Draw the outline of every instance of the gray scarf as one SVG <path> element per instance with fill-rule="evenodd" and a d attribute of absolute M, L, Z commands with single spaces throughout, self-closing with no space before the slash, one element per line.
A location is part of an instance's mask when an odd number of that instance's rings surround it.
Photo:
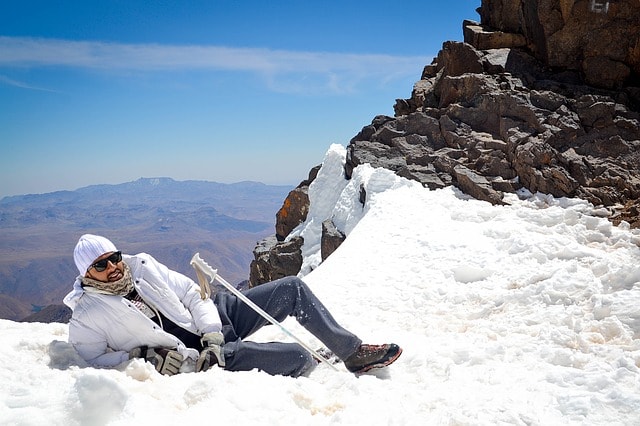
<path fill-rule="evenodd" d="M 123 276 L 120 280 L 113 282 L 103 282 L 87 277 L 82 277 L 82 285 L 92 287 L 100 293 L 105 294 L 124 296 L 130 293 L 134 288 L 131 272 L 129 266 L 123 262 Z"/>

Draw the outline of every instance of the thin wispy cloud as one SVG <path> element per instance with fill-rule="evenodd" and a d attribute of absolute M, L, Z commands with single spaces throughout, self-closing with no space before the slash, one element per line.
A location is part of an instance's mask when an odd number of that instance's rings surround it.
<path fill-rule="evenodd" d="M 132 44 L 17 37 L 0 37 L 0 67 L 14 66 L 25 67 L 65 67 L 107 70 L 161 71 L 210 70 L 250 72 L 265 76 L 275 90 L 280 86 L 276 83 L 284 77 L 298 81 L 308 78 L 323 80 L 326 86 L 335 90 L 343 90 L 359 81 L 373 79 L 383 82 L 408 76 L 418 76 L 422 68 L 431 58 L 424 56 L 402 56 L 378 54 L 360 54 L 294 51 L 260 48 L 238 48 L 218 46 L 186 45 Z"/>
<path fill-rule="evenodd" d="M 50 92 L 55 93 L 59 93 L 58 91 L 41 87 L 35 86 L 18 80 L 12 79 L 4 75 L 0 75 L 0 84 L 3 84 L 24 89 L 39 91 Z"/>

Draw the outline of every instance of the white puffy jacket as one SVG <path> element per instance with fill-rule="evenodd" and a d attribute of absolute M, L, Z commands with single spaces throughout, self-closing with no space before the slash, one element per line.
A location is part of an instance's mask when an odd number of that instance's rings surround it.
<path fill-rule="evenodd" d="M 82 288 L 80 276 L 75 281 L 73 290 L 64 298 L 64 303 L 74 311 L 69 326 L 69 340 L 81 357 L 91 365 L 98 367 L 110 367 L 115 366 L 129 359 L 128 351 L 140 346 L 176 348 L 186 358 L 197 359 L 198 351 L 188 348 L 176 337 L 168 333 L 141 312 L 128 300 L 122 296 L 108 295 L 95 292 L 90 287 Z M 210 298 L 202 301 L 198 285 L 186 276 L 171 270 L 147 254 L 142 253 L 134 256 L 123 255 L 123 260 L 130 266 L 135 288 L 144 300 L 151 306 L 161 312 L 172 321 L 183 328 L 200 335 L 221 330 L 221 322 L 217 309 Z"/>

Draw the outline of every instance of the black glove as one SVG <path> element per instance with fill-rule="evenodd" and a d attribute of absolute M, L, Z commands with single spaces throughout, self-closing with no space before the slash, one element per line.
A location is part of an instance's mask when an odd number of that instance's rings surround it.
<path fill-rule="evenodd" d="M 222 352 L 222 348 L 225 343 L 223 334 L 219 332 L 205 333 L 201 339 L 201 342 L 204 348 L 201 352 L 198 360 L 196 364 L 196 372 L 205 371 L 217 363 L 221 367 L 225 367 L 226 363 Z"/>
<path fill-rule="evenodd" d="M 136 348 L 132 349 L 129 353 L 129 358 L 143 358 L 152 364 L 159 373 L 170 376 L 179 373 L 184 357 L 177 351 L 165 348 L 149 348 L 146 346 Z"/>

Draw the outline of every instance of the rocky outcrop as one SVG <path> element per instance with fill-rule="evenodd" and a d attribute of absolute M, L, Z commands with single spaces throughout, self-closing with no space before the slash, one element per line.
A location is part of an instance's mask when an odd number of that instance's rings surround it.
<path fill-rule="evenodd" d="M 640 198 L 640 115 L 632 109 L 623 93 L 603 90 L 553 79 L 554 75 L 543 72 L 541 67 L 520 69 L 522 63 L 533 63 L 534 59 L 525 52 L 506 49 L 480 51 L 465 43 L 447 42 L 435 63 L 435 75 L 426 74 L 409 99 L 396 101 L 396 117 L 378 117 L 352 140 L 348 148 L 347 175 L 358 165 L 365 163 L 388 168 L 405 177 L 419 181 L 431 189 L 453 184 L 477 198 L 496 204 L 501 202 L 502 192 L 515 190 L 521 187 L 558 196 L 581 197 L 597 205 L 611 206 Z M 466 72 L 482 64 L 484 72 Z M 511 55 L 519 59 L 511 66 Z"/>
<path fill-rule="evenodd" d="M 294 238 L 289 241 L 284 241 L 290 232 L 306 220 L 309 209 L 308 187 L 314 181 L 321 166 L 319 165 L 311 169 L 307 179 L 303 181 L 287 195 L 282 206 L 276 214 L 275 235 L 259 241 L 253 251 L 254 258 L 250 266 L 249 287 L 251 287 L 280 278 L 291 275 L 296 275 L 300 270 L 302 263 L 301 249 L 304 241 L 301 237 Z"/>
<path fill-rule="evenodd" d="M 289 193 L 282 206 L 276 214 L 276 237 L 278 241 L 283 241 L 295 227 L 304 222 L 307 216 L 309 207 L 308 188 L 315 178 L 321 166 L 315 166 L 310 172 L 308 178 L 300 183 L 296 188 Z"/>
<path fill-rule="evenodd" d="M 300 237 L 293 238 L 289 241 L 283 242 L 278 242 L 275 236 L 264 238 L 259 242 L 254 250 L 254 259 L 250 266 L 249 286 L 251 287 L 284 277 L 297 274 L 300 270 L 303 260 L 301 251 L 304 240 Z"/>
<path fill-rule="evenodd" d="M 501 201 L 501 193 L 522 187 L 559 196 L 581 197 L 593 203 L 620 209 L 628 204 L 636 205 L 640 195 L 640 118 L 638 112 L 638 58 L 634 52 L 640 42 L 640 10 L 632 1 L 604 2 L 534 0 L 528 1 L 484 0 L 480 9 L 481 23 L 464 22 L 465 43 L 446 42 L 435 61 L 426 67 L 410 98 L 396 101 L 394 118 L 377 118 L 350 143 L 349 170 L 380 152 L 378 164 L 433 188 L 449 181 L 467 193 L 495 204 Z M 613 61 L 621 65 L 591 69 L 592 64 Z"/>
<path fill-rule="evenodd" d="M 345 177 L 350 180 L 354 168 L 365 163 L 389 169 L 406 178 L 416 180 L 432 190 L 453 185 L 473 197 L 495 204 L 504 204 L 504 193 L 524 188 L 563 197 L 577 197 L 610 209 L 612 222 L 619 223 L 622 219 L 639 228 L 640 189 L 640 8 L 636 0 L 483 0 L 479 10 L 481 22 L 464 21 L 464 42 L 446 42 L 433 62 L 425 67 L 409 98 L 396 100 L 394 117 L 377 116 L 352 139 L 347 147 Z M 285 230 L 296 226 L 306 214 L 305 206 L 284 202 L 296 220 L 278 229 L 278 239 L 283 239 Z M 327 223 L 327 250 L 334 250 L 341 241 Z M 290 198 L 304 201 L 304 197 L 296 193 Z"/>
<path fill-rule="evenodd" d="M 323 261 L 327 259 L 342 243 L 346 238 L 345 234 L 338 229 L 330 218 L 322 222 L 321 249 L 321 260 Z"/>

